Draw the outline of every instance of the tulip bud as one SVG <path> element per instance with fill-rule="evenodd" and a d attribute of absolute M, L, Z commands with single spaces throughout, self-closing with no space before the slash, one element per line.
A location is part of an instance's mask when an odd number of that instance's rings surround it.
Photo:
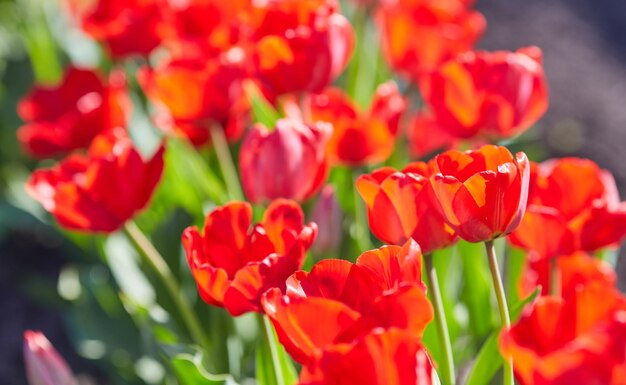
<path fill-rule="evenodd" d="M 341 241 L 342 233 L 342 220 L 343 214 L 336 197 L 335 189 L 330 184 L 323 188 L 317 201 L 312 211 L 311 220 L 317 224 L 318 228 L 318 235 L 316 240 L 312 247 L 312 252 L 317 255 L 331 254 L 338 249 Z"/>
<path fill-rule="evenodd" d="M 24 332 L 24 340 L 23 351 L 27 377 L 29 385 L 76 385 L 77 381 L 68 365 L 65 361 L 54 348 L 46 337 L 40 332 L 28 330 Z"/>

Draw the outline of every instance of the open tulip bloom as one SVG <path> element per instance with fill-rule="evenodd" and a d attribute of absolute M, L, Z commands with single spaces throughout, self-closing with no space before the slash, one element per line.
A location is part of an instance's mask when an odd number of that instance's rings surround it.
<path fill-rule="evenodd" d="M 573 157 L 529 160 L 539 149 L 518 138 L 539 121 L 549 106 L 543 55 L 555 55 L 533 46 L 510 51 L 476 51 L 474 45 L 486 29 L 485 17 L 473 8 L 473 0 L 349 0 L 271 0 L 69 0 L 63 3 L 74 25 L 102 47 L 98 70 L 71 65 L 54 75 L 53 57 L 33 65 L 36 81 L 16 108 L 23 123 L 16 136 L 27 154 L 41 161 L 26 181 L 26 193 L 44 208 L 32 217 L 83 234 L 67 237 L 85 251 L 85 258 L 63 269 L 57 286 L 65 304 L 76 307 L 64 315 L 73 327 L 69 334 L 85 358 L 97 357 L 101 370 L 124 370 L 106 383 L 310 385 L 626 385 L 626 298 L 618 291 L 613 250 L 626 236 L 626 202 L 621 201 L 613 176 L 591 160 Z M 26 331 L 23 354 L 29 385 L 76 385 L 79 381 L 42 333 Z M 23 23 L 30 39 L 48 30 Z M 47 50 L 31 42 L 33 61 Z M 487 259 L 481 258 L 474 244 L 485 244 Z M 73 49 L 63 57 L 78 58 Z"/>

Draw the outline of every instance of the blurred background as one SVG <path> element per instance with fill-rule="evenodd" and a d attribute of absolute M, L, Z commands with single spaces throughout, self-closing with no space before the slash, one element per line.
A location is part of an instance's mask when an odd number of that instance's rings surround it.
<path fill-rule="evenodd" d="M 21 123 L 15 112 L 17 102 L 33 84 L 34 73 L 44 77 L 59 71 L 58 56 L 87 64 L 97 60 L 97 49 L 76 31 L 75 35 L 62 29 L 65 21 L 51 0 L 0 0 L 0 347 L 0 384 L 25 384 L 21 354 L 23 329 L 42 329 L 76 371 L 90 373 L 92 382 L 131 383 L 130 376 L 124 380 L 124 370 L 146 374 L 142 381 L 150 383 L 150 373 L 155 370 L 150 360 L 131 360 L 132 346 L 142 336 L 127 338 L 123 330 L 112 329 L 118 335 L 106 337 L 124 341 L 130 348 L 113 352 L 112 359 L 120 373 L 118 380 L 110 380 L 97 360 L 105 351 L 96 340 L 85 339 L 76 351 L 66 333 L 68 322 L 88 322 L 96 330 L 106 324 L 108 333 L 112 331 L 107 323 L 110 314 L 96 304 L 108 303 L 106 297 L 115 294 L 110 272 L 94 259 L 86 257 L 80 236 L 72 239 L 42 222 L 40 208 L 24 194 L 23 183 L 34 164 L 20 149 L 14 133 Z M 537 45 L 542 48 L 550 87 L 550 109 L 534 130 L 545 151 L 546 157 L 575 155 L 590 158 L 613 173 L 624 199 L 626 195 L 626 169 L 622 154 L 626 146 L 626 3 L 622 0 L 527 0 L 523 2 L 510 0 L 480 0 L 475 7 L 487 17 L 488 29 L 478 48 L 511 50 L 528 45 Z M 626 259 L 622 258 L 617 267 L 622 291 L 626 288 Z M 69 303 L 79 296 L 84 299 L 82 311 L 93 304 L 93 311 L 81 314 Z M 89 290 L 87 297 L 80 290 Z"/>

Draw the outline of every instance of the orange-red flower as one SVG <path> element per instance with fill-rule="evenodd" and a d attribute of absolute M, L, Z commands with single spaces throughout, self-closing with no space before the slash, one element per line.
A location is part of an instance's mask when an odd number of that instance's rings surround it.
<path fill-rule="evenodd" d="M 80 21 L 82 28 L 86 33 L 104 44 L 113 58 L 120 58 L 135 54 L 146 56 L 161 43 L 163 37 L 170 28 L 165 21 L 165 0 L 92 0 L 86 1 L 70 0 Z"/>
<path fill-rule="evenodd" d="M 458 139 L 449 134 L 446 130 L 441 127 L 430 112 L 418 112 L 411 120 L 408 127 L 407 137 L 409 144 L 411 155 L 416 158 L 422 158 L 427 156 L 432 153 L 455 148 Z"/>
<path fill-rule="evenodd" d="M 613 176 L 607 171 L 599 168 L 592 160 L 576 158 L 563 158 L 544 162 L 540 164 L 532 163 L 528 207 L 527 212 L 519 228 L 511 235 L 510 240 L 512 244 L 537 253 L 540 257 L 547 258 L 582 250 L 590 252 L 619 243 L 626 235 L 626 203 L 620 201 Z"/>
<path fill-rule="evenodd" d="M 299 0 L 269 0 L 271 1 L 254 2 L 252 27 L 254 31 L 252 38 L 254 45 L 253 59 L 256 70 L 256 76 L 275 94 L 294 92 L 319 92 L 343 71 L 352 53 L 354 46 L 354 33 L 348 20 L 336 11 L 338 7 L 336 0 L 312 0 L 303 2 Z"/>
<path fill-rule="evenodd" d="M 88 147 L 93 138 L 99 134 L 119 126 L 125 126 L 130 104 L 124 89 L 124 77 L 119 73 L 112 73 L 110 83 L 106 84 L 95 71 L 70 67 L 66 72 L 60 84 L 51 87 L 37 84 L 18 104 L 18 114 L 25 123 L 18 131 L 18 138 L 30 155 L 43 158 L 66 153 L 76 149 Z"/>
<path fill-rule="evenodd" d="M 381 31 L 383 51 L 387 60 L 395 70 L 408 76 L 414 81 L 436 69 L 443 62 L 454 57 L 458 54 L 472 49 L 475 43 L 485 30 L 486 24 L 484 17 L 478 12 L 469 9 L 471 1 L 461 0 L 397 0 L 395 1 L 381 1 L 377 9 L 376 20 Z"/>
<path fill-rule="evenodd" d="M 615 272 L 607 263 L 584 252 L 576 252 L 576 253 L 559 257 L 555 262 L 557 265 L 560 287 L 557 291 L 564 297 L 568 297 L 583 286 L 598 282 L 615 285 L 617 279 Z M 551 282 L 550 275 L 551 263 L 550 259 L 542 258 L 537 258 L 532 251 L 529 254 L 520 284 L 520 291 L 521 297 L 525 297 L 529 295 L 540 285 L 544 296 L 551 292 Z"/>
<path fill-rule="evenodd" d="M 334 346 L 325 351 L 319 360 L 304 368 L 300 376 L 300 385 L 431 385 L 434 368 L 426 350 L 412 333 L 396 328 L 386 330 L 376 329 L 352 344 L 343 344 Z"/>
<path fill-rule="evenodd" d="M 446 220 L 459 236 L 469 242 L 484 242 L 511 233 L 519 224 L 524 214 L 527 202 L 530 171 L 528 159 L 524 153 L 520 152 L 514 157 L 505 147 L 486 145 L 477 150 L 463 152 L 452 150 L 442 153 L 435 158 L 437 173 L 433 176 L 432 183 L 436 195 L 441 205 Z"/>
<path fill-rule="evenodd" d="M 175 131 L 189 138 L 191 142 L 198 146 L 205 144 L 210 140 L 210 125 L 217 124 L 222 126 L 228 139 L 235 140 L 240 138 L 249 120 L 248 104 L 243 92 L 242 83 L 247 74 L 244 51 L 235 47 L 215 57 L 195 56 L 186 56 L 167 61 L 152 69 L 144 67 L 139 74 L 139 80 L 149 99 L 155 103 L 160 110 L 157 121 L 162 129 Z"/>
<path fill-rule="evenodd" d="M 310 113 L 313 121 L 325 121 L 333 124 L 334 130 L 329 142 L 327 151 L 331 162 L 357 166 L 382 162 L 389 157 L 395 147 L 395 135 L 398 130 L 401 116 L 406 108 L 406 101 L 392 81 L 381 85 L 377 89 L 368 112 L 364 113 L 359 110 L 343 91 L 337 88 L 330 88 L 321 93 L 310 95 Z"/>
<path fill-rule="evenodd" d="M 325 148 L 332 131 L 332 127 L 329 123 L 319 122 L 311 125 L 307 125 L 295 119 L 281 119 L 276 122 L 276 127 L 271 131 L 262 124 L 255 125 L 245 137 L 240 150 L 239 163 L 243 187 L 247 198 L 254 203 L 279 198 L 287 198 L 302 202 L 313 196 L 322 186 L 326 179 L 328 172 L 328 163 L 325 153 Z"/>
<path fill-rule="evenodd" d="M 484 137 L 490 139 L 498 139 L 510 137 L 518 134 L 532 126 L 546 111 L 548 104 L 547 84 L 543 69 L 540 49 L 536 47 L 527 47 L 514 52 L 505 51 L 487 52 L 478 51 L 465 53 L 443 64 L 431 74 L 424 77 L 421 86 L 425 102 L 431 109 L 439 125 L 447 130 L 453 135 L 460 138 Z"/>
<path fill-rule="evenodd" d="M 626 301 L 613 286 L 605 284 L 591 284 L 580 288 L 570 296 L 565 298 L 549 297 L 540 297 L 533 306 L 527 308 L 519 321 L 500 336 L 500 348 L 504 355 L 512 355 L 516 376 L 521 385 L 569 385 L 574 384 L 597 385 L 623 385 L 626 365 Z"/>
<path fill-rule="evenodd" d="M 261 295 L 269 289 L 277 287 L 284 289 L 286 279 L 302 266 L 306 251 L 315 239 L 317 227 L 314 223 L 304 224 L 304 216 L 300 207 L 296 202 L 285 200 L 276 200 L 270 204 L 264 215 L 262 222 L 252 226 L 252 208 L 247 202 L 231 202 L 214 210 L 207 216 L 202 235 L 196 227 L 190 227 L 185 230 L 182 237 L 187 260 L 197 284 L 200 295 L 207 303 L 223 307 L 235 316 L 251 311 L 261 311 L 260 302 Z"/>
<path fill-rule="evenodd" d="M 98 136 L 90 147 L 88 155 L 76 154 L 70 156 L 52 168 L 37 170 L 33 173 L 27 183 L 27 192 L 42 204 L 45 209 L 55 216 L 60 225 L 68 229 L 95 232 L 112 232 L 118 229 L 141 209 L 145 207 L 161 177 L 163 169 L 163 155 L 164 147 L 160 147 L 150 160 L 145 161 L 134 147 L 130 139 L 123 130 L 115 130 L 106 135 Z"/>
<path fill-rule="evenodd" d="M 374 235 L 385 243 L 400 245 L 410 239 L 415 239 L 425 253 L 430 253 L 435 250 L 447 247 L 454 243 L 457 239 L 455 232 L 446 222 L 430 182 L 430 178 L 432 174 L 432 166 L 422 162 L 417 162 L 409 165 L 401 172 L 389 167 L 385 167 L 368 174 L 360 176 L 356 182 L 356 186 L 368 209 L 369 226 Z"/>
<path fill-rule="evenodd" d="M 310 273 L 299 271 L 287 279 L 286 292 L 275 289 L 268 291 L 263 298 L 263 308 L 275 326 L 280 341 L 295 360 L 303 364 L 310 363 L 320 355 L 323 349 L 335 344 L 351 342 L 377 328 L 389 328 L 396 327 L 411 331 L 418 338 L 433 317 L 433 310 L 426 296 L 425 287 L 421 280 L 421 253 L 418 244 L 411 240 L 402 247 L 388 246 L 362 254 L 355 264 L 341 260 L 323 260 L 316 264 Z M 320 318 L 325 322 L 320 324 Z"/>

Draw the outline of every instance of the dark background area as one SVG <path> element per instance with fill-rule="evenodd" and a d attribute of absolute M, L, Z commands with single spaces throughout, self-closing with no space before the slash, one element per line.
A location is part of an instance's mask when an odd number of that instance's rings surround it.
<path fill-rule="evenodd" d="M 477 9 L 484 13 L 488 21 L 488 30 L 478 47 L 486 49 L 514 49 L 528 45 L 537 45 L 542 48 L 551 93 L 549 111 L 539 124 L 540 138 L 551 156 L 574 155 L 591 158 L 614 174 L 623 198 L 626 198 L 626 166 L 623 154 L 626 150 L 626 3 L 622 0 L 482 0 L 477 2 Z M 44 290 L 54 289 L 59 272 L 66 260 L 70 246 L 58 235 L 32 218 L 16 224 L 9 208 L 0 207 L 0 355 L 0 384 L 25 384 L 21 354 L 22 332 L 25 328 L 42 329 L 77 371 L 93 371 L 93 367 L 74 353 L 64 329 L 62 313 L 33 299 L 33 284 L 37 288 L 33 275 L 44 282 Z M 28 61 L 24 59 L 18 62 L 10 62 L 1 83 L 15 95 L 22 92 L 13 88 L 27 83 L 19 80 Z M 15 108 L 14 101 L 4 99 L 0 108 L 6 122 L 16 121 L 14 117 L 7 117 Z M 621 290 L 626 289 L 626 256 L 618 264 Z M 1 139 L 13 134 L 14 127 L 3 127 Z"/>

